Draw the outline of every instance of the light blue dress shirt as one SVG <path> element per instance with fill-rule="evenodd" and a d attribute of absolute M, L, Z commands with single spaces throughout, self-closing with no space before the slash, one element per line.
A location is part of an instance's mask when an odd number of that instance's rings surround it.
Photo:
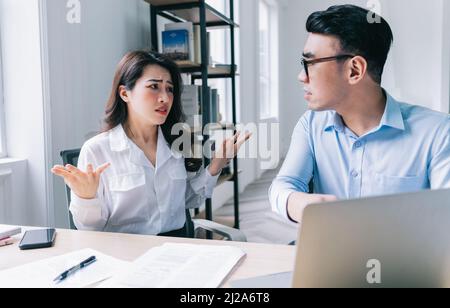
<path fill-rule="evenodd" d="M 340 199 L 351 199 L 371 196 L 411 192 L 430 189 L 450 188 L 450 116 L 421 107 L 398 102 L 388 94 L 386 108 L 379 126 L 359 138 L 344 125 L 341 116 L 334 111 L 317 112 L 309 111 L 301 118 L 293 133 L 291 146 L 283 166 L 268 192 L 273 210 L 287 218 L 287 201 L 292 192 L 308 192 L 308 183 L 314 179 L 314 193 L 334 195 Z"/>

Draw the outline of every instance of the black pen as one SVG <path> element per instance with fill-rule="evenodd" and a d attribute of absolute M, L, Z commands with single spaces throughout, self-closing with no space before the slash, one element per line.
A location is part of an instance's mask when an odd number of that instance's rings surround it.
<path fill-rule="evenodd" d="M 73 274 L 79 270 L 84 268 L 93 263 L 97 261 L 97 260 L 95 256 L 92 256 L 87 259 L 83 261 L 79 264 L 67 270 L 54 279 L 55 280 L 53 281 L 58 283 L 64 280 L 69 276 Z"/>

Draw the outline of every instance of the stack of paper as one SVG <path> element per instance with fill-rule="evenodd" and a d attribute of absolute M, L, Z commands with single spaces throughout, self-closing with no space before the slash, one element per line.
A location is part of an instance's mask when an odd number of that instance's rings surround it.
<path fill-rule="evenodd" d="M 129 266 L 128 262 L 121 261 L 91 249 L 86 249 L 68 254 L 43 260 L 14 268 L 6 270 L 0 272 L 0 288 L 76 288 L 87 287 L 111 277 L 120 269 Z M 91 256 L 96 256 L 97 261 L 85 268 L 80 270 L 60 283 L 55 283 L 54 279 L 63 272 Z"/>
<path fill-rule="evenodd" d="M 236 247 L 224 246 L 207 246 L 183 244 L 174 244 L 170 243 L 150 250 L 144 255 L 133 262 L 132 266 L 115 277 L 101 285 L 99 287 L 127 288 L 215 288 L 219 287 L 227 276 L 238 263 L 245 255 L 245 252 Z"/>

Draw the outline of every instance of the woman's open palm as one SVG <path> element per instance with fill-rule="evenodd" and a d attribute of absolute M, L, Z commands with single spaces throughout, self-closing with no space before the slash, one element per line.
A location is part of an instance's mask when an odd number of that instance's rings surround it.
<path fill-rule="evenodd" d="M 75 167 L 71 165 L 62 166 L 58 165 L 54 166 L 51 170 L 54 174 L 63 178 L 65 182 L 69 187 L 79 198 L 86 199 L 95 199 L 99 185 L 100 179 L 101 174 L 110 166 L 110 163 L 106 163 L 95 170 L 94 169 L 92 164 L 88 164 L 86 172 L 84 172 Z"/>

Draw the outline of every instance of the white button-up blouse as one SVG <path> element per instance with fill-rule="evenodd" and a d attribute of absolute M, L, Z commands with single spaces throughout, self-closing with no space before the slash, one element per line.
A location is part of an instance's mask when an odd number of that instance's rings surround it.
<path fill-rule="evenodd" d="M 185 209 L 199 207 L 204 200 L 211 197 L 219 176 L 212 177 L 208 170 L 202 168 L 198 173 L 188 174 L 185 168 L 184 159 L 181 154 L 171 151 L 159 127 L 158 133 L 156 169 L 149 161 L 142 150 L 133 142 L 126 135 L 121 124 L 115 128 L 99 135 L 86 142 L 82 148 L 78 162 L 78 168 L 84 172 L 87 168 L 88 163 L 93 164 L 94 169 L 106 163 L 112 164 L 101 176 L 100 183 L 96 198 L 91 200 L 81 199 L 72 192 L 70 210 L 77 228 L 81 230 L 115 232 L 154 235 L 180 229 L 184 226 L 186 219 Z"/>

